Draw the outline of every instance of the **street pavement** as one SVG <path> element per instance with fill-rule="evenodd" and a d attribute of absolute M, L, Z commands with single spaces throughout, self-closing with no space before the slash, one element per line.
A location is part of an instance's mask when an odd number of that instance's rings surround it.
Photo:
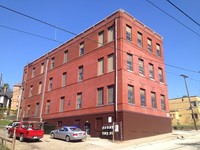
<path fill-rule="evenodd" d="M 19 142 L 19 140 L 16 140 L 16 143 L 15 150 L 200 150 L 200 136 L 199 131 L 176 131 L 176 130 L 171 133 L 155 136 L 145 138 L 135 139 L 133 140 L 113 142 L 109 140 L 105 139 L 93 138 L 89 138 L 86 140 L 82 142 L 66 142 L 62 140 L 52 139 L 51 139 L 49 135 L 44 135 L 44 139 L 43 137 L 40 142 L 33 142 L 29 141 L 25 142 Z M 6 132 L 1 130 L 0 134 L 6 136 Z"/>

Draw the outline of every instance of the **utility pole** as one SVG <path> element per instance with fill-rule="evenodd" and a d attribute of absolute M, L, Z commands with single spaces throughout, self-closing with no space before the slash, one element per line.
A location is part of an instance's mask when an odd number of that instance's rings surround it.
<path fill-rule="evenodd" d="M 188 97 L 189 101 L 192 114 L 192 117 L 196 131 L 198 131 L 195 118 L 194 115 L 194 113 L 191 102 L 189 92 L 187 85 L 186 78 L 188 78 L 188 76 L 181 74 L 183 75 L 179 75 L 182 76 L 184 79 L 185 85 Z"/>

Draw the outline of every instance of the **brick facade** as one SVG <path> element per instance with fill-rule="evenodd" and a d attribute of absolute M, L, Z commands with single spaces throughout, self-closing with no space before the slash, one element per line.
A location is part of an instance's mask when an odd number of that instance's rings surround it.
<path fill-rule="evenodd" d="M 73 125 L 77 125 L 84 130 L 90 129 L 89 133 L 93 136 L 100 136 L 101 125 L 108 124 L 108 118 L 113 117 L 112 121 L 115 119 L 113 102 L 115 85 L 115 41 L 117 41 L 117 72 L 118 78 L 117 82 L 118 88 L 117 94 L 118 96 L 117 103 L 118 121 L 122 123 L 122 136 L 123 140 L 171 132 L 167 88 L 164 63 L 164 54 L 162 44 L 162 37 L 135 19 L 130 15 L 122 10 L 119 10 L 82 33 L 24 67 L 22 102 L 20 117 L 26 119 L 39 119 L 42 106 L 42 120 L 52 124 Z M 152 93 L 155 97 L 154 108 L 152 106 Z M 142 40 L 138 40 L 138 34 L 142 35 Z M 148 47 L 147 39 L 151 39 L 151 43 Z M 113 38 L 116 31 L 117 37 Z M 151 72 L 150 66 L 154 66 Z M 114 23 L 117 17 L 117 24 Z M 128 88 L 133 90 L 128 92 Z M 135 126 L 140 126 L 137 130 Z M 147 124 L 154 127 L 148 127 Z M 103 40 L 103 43 L 98 42 Z"/>

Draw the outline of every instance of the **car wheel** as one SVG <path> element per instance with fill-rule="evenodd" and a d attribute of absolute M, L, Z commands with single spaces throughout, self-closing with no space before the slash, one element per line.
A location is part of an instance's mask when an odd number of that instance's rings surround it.
<path fill-rule="evenodd" d="M 53 140 L 55 137 L 54 133 L 51 133 L 50 136 Z"/>
<path fill-rule="evenodd" d="M 70 141 L 70 137 L 68 136 L 67 135 L 65 139 L 67 143 L 68 142 Z"/>
<path fill-rule="evenodd" d="M 22 142 L 24 141 L 24 138 L 23 134 L 20 134 L 19 141 Z"/>
<path fill-rule="evenodd" d="M 12 138 L 12 136 L 11 132 L 8 132 L 8 138 Z"/>

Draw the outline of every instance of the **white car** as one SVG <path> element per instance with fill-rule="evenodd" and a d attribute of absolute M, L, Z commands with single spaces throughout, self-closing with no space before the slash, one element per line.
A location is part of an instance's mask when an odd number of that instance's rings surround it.
<path fill-rule="evenodd" d="M 82 141 L 86 136 L 86 132 L 81 130 L 81 129 L 78 128 L 73 126 L 64 126 L 60 128 L 61 129 L 51 131 L 50 134 L 51 138 L 54 139 L 52 138 L 62 139 L 68 142 L 71 141 Z"/>
<path fill-rule="evenodd" d="M 20 122 L 15 121 L 13 122 L 12 122 L 5 126 L 6 131 L 7 133 L 9 129 L 18 125 Z"/>

